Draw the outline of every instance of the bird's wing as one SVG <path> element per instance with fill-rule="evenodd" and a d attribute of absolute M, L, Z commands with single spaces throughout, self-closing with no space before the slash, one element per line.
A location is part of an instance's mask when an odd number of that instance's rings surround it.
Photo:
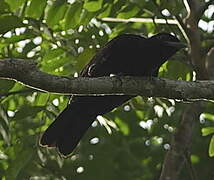
<path fill-rule="evenodd" d="M 137 48 L 137 44 L 136 41 L 141 41 L 145 39 L 147 39 L 143 37 L 138 35 L 127 34 L 123 34 L 118 36 L 110 41 L 96 54 L 85 68 L 81 71 L 80 76 L 87 77 L 93 77 L 108 76 L 111 74 L 120 74 L 123 72 L 116 72 L 119 70 L 118 66 L 120 66 L 122 61 L 122 59 L 115 57 L 119 54 L 121 54 L 122 53 L 118 51 L 123 51 L 122 54 L 124 53 L 128 53 L 130 47 L 136 46 Z M 126 57 L 125 54 L 124 57 Z"/>

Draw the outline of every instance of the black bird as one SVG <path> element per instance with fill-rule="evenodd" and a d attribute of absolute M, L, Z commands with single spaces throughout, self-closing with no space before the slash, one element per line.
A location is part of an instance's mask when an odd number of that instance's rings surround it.
<path fill-rule="evenodd" d="M 185 46 L 174 36 L 167 33 L 161 33 L 148 38 L 137 35 L 129 34 L 120 35 L 110 41 L 95 55 L 89 63 L 82 71 L 80 75 L 83 77 L 93 77 L 108 76 L 112 74 L 117 75 L 142 76 L 156 77 L 158 74 L 158 69 L 163 63 L 180 49 Z M 69 104 L 49 127 L 44 133 L 40 141 L 41 146 L 53 147 L 57 147 L 59 152 L 63 156 L 67 156 L 72 153 L 72 152 L 77 145 L 84 134 L 98 115 L 101 115 L 109 112 L 115 108 L 121 105 L 128 100 L 135 96 L 123 95 L 124 96 L 111 95 L 107 95 L 105 96 L 73 96 L 71 99 Z"/>

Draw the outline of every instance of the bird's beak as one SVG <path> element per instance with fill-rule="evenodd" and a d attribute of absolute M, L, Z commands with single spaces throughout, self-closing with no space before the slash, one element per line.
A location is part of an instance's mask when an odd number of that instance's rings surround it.
<path fill-rule="evenodd" d="M 179 42 L 175 42 L 165 41 L 164 44 L 168 46 L 173 47 L 177 49 L 180 49 L 185 48 L 188 46 L 186 44 Z"/>

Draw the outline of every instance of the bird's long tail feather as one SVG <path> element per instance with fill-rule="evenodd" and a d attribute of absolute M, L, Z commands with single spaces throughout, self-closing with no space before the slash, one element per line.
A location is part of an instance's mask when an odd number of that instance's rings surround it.
<path fill-rule="evenodd" d="M 122 104 L 133 96 L 96 96 L 98 97 L 90 96 L 85 97 L 81 96 L 82 97 L 75 97 L 71 102 L 61 113 L 56 119 L 48 128 L 44 133 L 40 141 L 40 145 L 50 147 L 56 147 L 61 155 L 66 156 L 72 153 L 72 152 L 78 144 L 80 140 L 83 136 L 92 123 L 96 118 L 97 115 L 101 115 L 106 113 L 110 111 L 114 108 Z"/>
<path fill-rule="evenodd" d="M 67 156 L 72 153 L 72 152 L 78 144 L 80 140 L 92 123 L 95 120 L 96 116 L 90 116 L 86 114 L 83 113 L 85 112 L 80 112 L 81 108 L 71 108 L 69 104 L 66 108 L 56 119 L 48 128 L 44 133 L 40 141 L 40 145 L 43 146 L 52 147 L 56 147 L 61 155 L 63 156 Z"/>

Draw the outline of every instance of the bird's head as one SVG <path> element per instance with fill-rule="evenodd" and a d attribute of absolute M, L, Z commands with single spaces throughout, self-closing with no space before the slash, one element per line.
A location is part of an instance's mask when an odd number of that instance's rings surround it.
<path fill-rule="evenodd" d="M 173 55 L 179 50 L 186 47 L 186 45 L 180 42 L 178 38 L 168 33 L 159 33 L 149 38 L 150 42 L 157 47 L 156 51 L 159 52 L 160 56 L 163 57 L 163 61 L 167 60 L 169 58 Z"/>

